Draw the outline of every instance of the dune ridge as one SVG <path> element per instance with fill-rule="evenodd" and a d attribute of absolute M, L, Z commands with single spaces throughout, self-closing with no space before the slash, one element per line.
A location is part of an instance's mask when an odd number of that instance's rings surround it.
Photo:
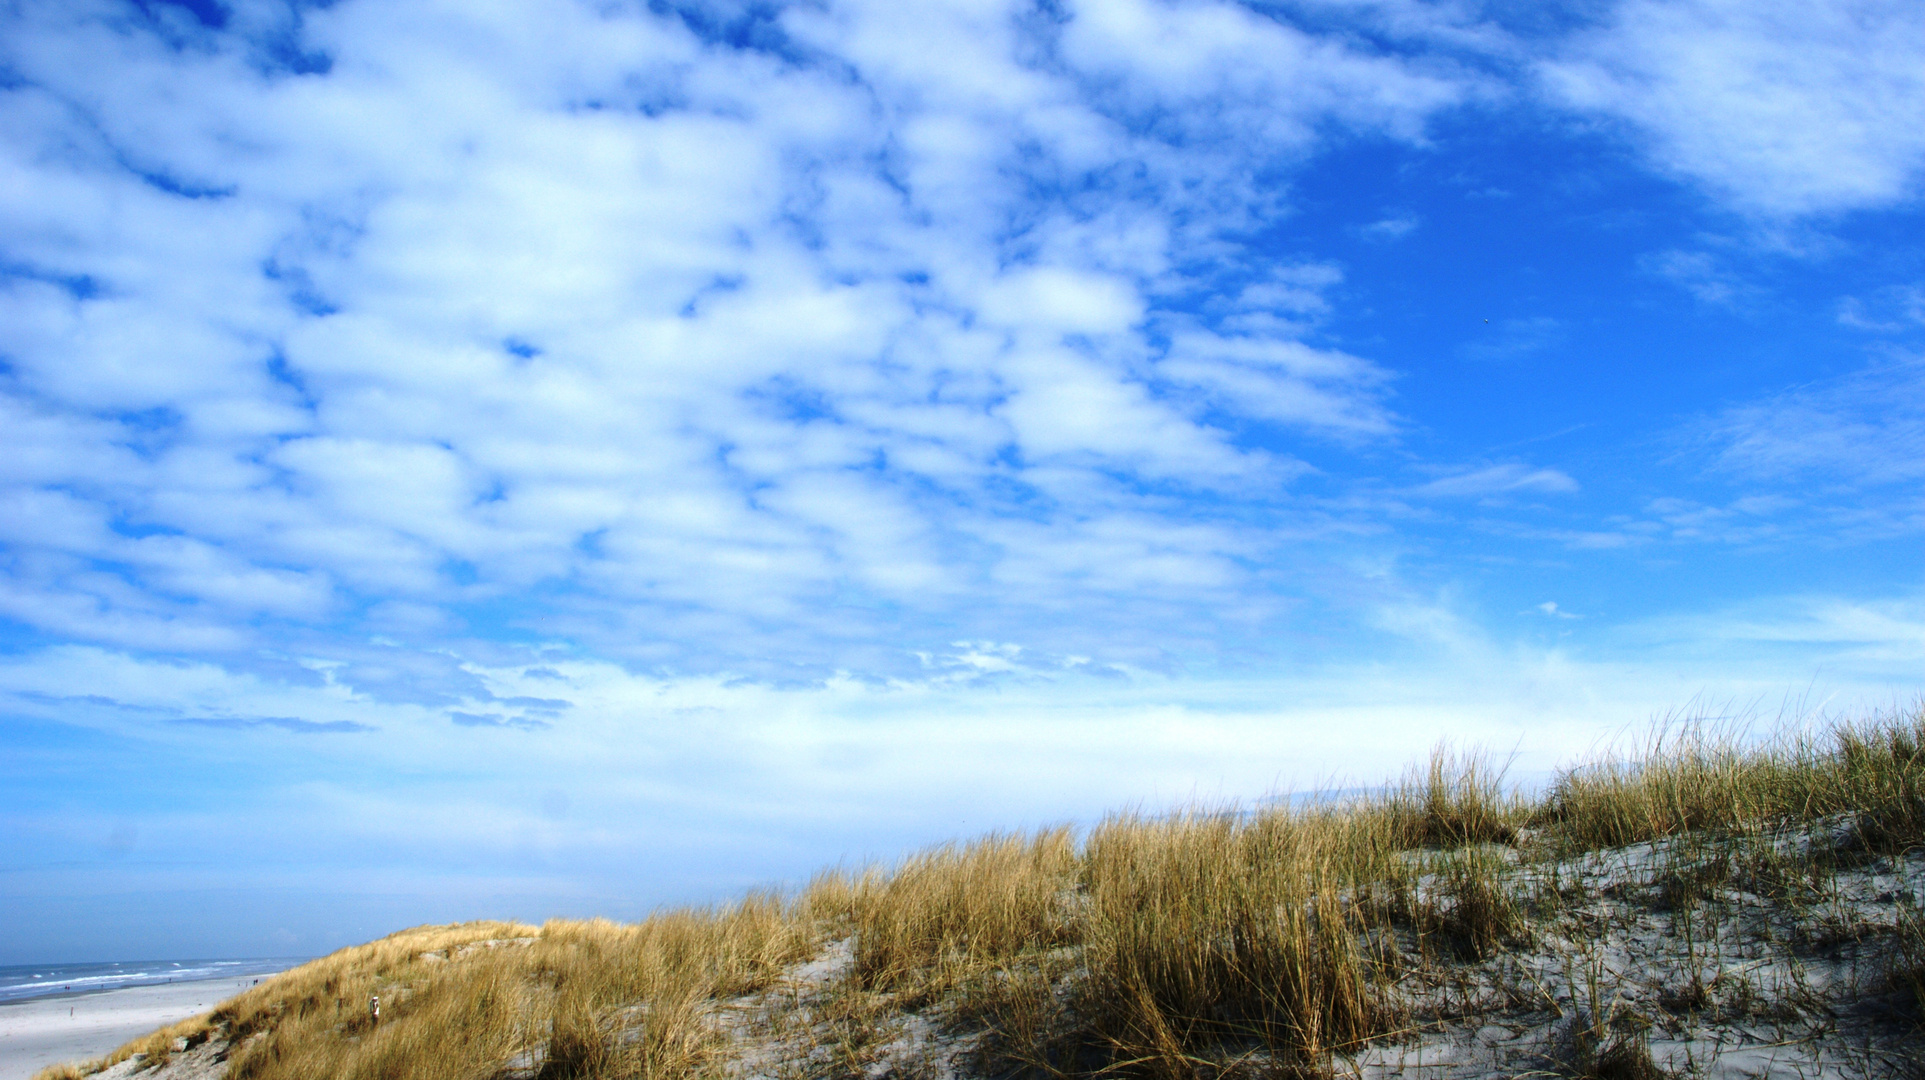
<path fill-rule="evenodd" d="M 601 920 L 423 926 L 340 951 L 265 981 L 206 1015 L 134 1041 L 100 1062 L 44 1070 L 41 1080 L 91 1076 L 169 1080 L 408 1077 L 489 1080 L 577 1077 L 922 1080 L 1128 1076 L 1167 1080 L 1357 1077 L 1886 1077 L 1925 1071 L 1925 706 L 1754 738 L 1734 727 L 1688 722 L 1660 726 L 1638 747 L 1567 767 L 1541 795 L 1520 795 L 1486 755 L 1441 748 L 1392 787 L 1340 803 L 1114 814 L 1082 836 L 1067 828 L 988 836 L 923 851 L 892 866 L 826 871 L 792 895 L 762 892 L 718 908 L 666 911 L 631 926 Z"/>

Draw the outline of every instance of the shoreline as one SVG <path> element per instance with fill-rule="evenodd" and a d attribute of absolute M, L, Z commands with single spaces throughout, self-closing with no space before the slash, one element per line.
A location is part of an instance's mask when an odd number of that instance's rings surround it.
<path fill-rule="evenodd" d="M 204 1013 L 272 975 L 253 974 L 143 986 L 66 992 L 0 1004 L 0 1080 L 29 1080 L 37 1071 L 49 1065 L 100 1058 L 130 1040 L 167 1025 Z"/>
<path fill-rule="evenodd" d="M 294 968 L 314 958 L 303 956 L 224 959 L 155 960 L 124 962 L 36 964 L 0 967 L 0 1007 L 44 999 L 110 992 L 118 990 L 245 977 L 263 977 Z"/>
<path fill-rule="evenodd" d="M 154 983 L 131 986 L 90 988 L 52 992 L 0 1002 L 0 1015 L 4 1015 L 5 1010 L 42 1003 L 59 1002 L 71 1002 L 77 999 L 124 993 L 139 990 L 162 990 L 185 987 L 199 987 L 209 983 L 230 982 L 237 981 L 251 986 L 255 981 L 270 978 L 279 972 L 253 973 L 243 976 L 218 976 L 210 978 L 183 979 L 165 983 Z"/>

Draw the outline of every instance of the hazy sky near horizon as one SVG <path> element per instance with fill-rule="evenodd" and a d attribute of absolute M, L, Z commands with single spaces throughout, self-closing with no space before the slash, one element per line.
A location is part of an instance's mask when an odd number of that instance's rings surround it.
<path fill-rule="evenodd" d="M 1383 780 L 1441 736 L 1511 752 L 1524 780 L 1666 711 L 1834 714 L 1915 701 L 1925 661 L 1925 12 L 1909 0 L 1274 0 L 652 0 L 177 0 L 28 0 L 0 6 L 0 791 L 0 962 L 313 953 L 425 920 L 645 913 L 985 829 L 1095 821 L 1103 812 Z"/>

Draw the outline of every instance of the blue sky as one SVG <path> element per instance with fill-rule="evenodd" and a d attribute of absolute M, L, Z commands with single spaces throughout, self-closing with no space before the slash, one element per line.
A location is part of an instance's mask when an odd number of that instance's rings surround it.
<path fill-rule="evenodd" d="M 1925 232 L 1925 12 L 1914 3 L 1015 0 L 742 3 L 27 1 L 0 10 L 0 868 L 9 927 L 0 962 L 316 952 L 425 920 L 645 913 L 985 829 L 1093 821 L 1107 810 L 1384 780 L 1441 737 L 1513 751 L 1523 780 L 1668 712 L 1846 713 L 1914 701 L 1925 666 Z"/>

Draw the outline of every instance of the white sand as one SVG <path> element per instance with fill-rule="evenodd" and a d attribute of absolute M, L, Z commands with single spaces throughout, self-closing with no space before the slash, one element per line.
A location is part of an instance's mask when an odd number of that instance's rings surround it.
<path fill-rule="evenodd" d="M 100 1057 L 131 1039 L 207 1011 L 268 976 L 263 975 L 122 989 L 92 994 L 44 998 L 0 1005 L 0 1080 L 26 1080 L 45 1065 Z"/>

